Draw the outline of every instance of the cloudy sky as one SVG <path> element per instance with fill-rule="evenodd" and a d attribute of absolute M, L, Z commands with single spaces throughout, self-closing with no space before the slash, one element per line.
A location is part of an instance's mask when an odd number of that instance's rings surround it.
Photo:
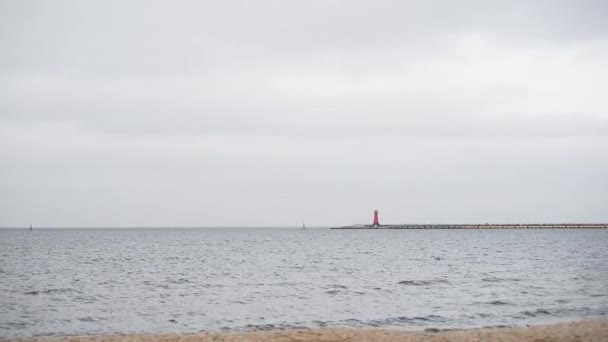
<path fill-rule="evenodd" d="M 310 225 L 341 225 L 370 222 L 373 209 L 379 209 L 383 223 L 537 222 L 608 221 L 608 1 L 404 1 L 105 1 L 54 1 L 0 0 L 0 226 L 298 226 L 304 220 Z"/>

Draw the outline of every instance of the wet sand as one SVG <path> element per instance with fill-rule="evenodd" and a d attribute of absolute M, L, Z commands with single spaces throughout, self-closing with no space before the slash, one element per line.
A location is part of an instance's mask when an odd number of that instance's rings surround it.
<path fill-rule="evenodd" d="M 79 341 L 88 342 L 99 341 L 114 342 L 137 341 L 159 341 L 202 342 L 220 341 L 231 342 L 295 342 L 318 341 L 328 342 L 349 341 L 358 342 L 369 341 L 392 342 L 400 341 L 407 342 L 423 341 L 428 342 L 451 341 L 531 341 L 538 342 L 561 341 L 608 341 L 608 320 L 589 321 L 557 324 L 553 325 L 513 328 L 479 329 L 437 332 L 407 332 L 384 329 L 326 329 L 304 330 L 287 330 L 263 332 L 216 333 L 194 334 L 146 334 L 72 337 L 45 337 L 25 339 L 0 340 L 1 341 L 66 341 L 75 342 Z"/>

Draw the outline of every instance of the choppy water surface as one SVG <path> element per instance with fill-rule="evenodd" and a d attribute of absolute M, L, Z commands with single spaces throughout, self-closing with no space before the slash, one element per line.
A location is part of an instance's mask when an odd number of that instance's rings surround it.
<path fill-rule="evenodd" d="M 608 230 L 404 230 L 360 231 L 253 229 L 200 229 L 54 230 L 0 230 L 0 336 L 62 335 L 149 332 L 188 332 L 295 327 L 366 326 L 414 329 L 525 325 L 591 318 L 607 317 L 608 310 Z"/>

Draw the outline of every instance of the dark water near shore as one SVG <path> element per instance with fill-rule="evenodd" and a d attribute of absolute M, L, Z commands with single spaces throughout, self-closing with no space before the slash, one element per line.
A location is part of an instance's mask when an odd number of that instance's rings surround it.
<path fill-rule="evenodd" d="M 364 326 L 412 329 L 525 325 L 608 317 L 608 230 L 408 230 L 354 231 L 258 229 L 197 229 L 53 230 L 0 230 L 0 336 L 65 335 L 149 332 L 184 332 L 301 327 Z"/>

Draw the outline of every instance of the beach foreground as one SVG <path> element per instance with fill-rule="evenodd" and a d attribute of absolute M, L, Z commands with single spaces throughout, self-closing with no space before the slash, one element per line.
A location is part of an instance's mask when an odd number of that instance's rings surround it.
<path fill-rule="evenodd" d="M 289 342 L 322 341 L 326 342 L 333 341 L 379 341 L 384 342 L 401 341 L 406 342 L 425 341 L 429 342 L 438 341 L 533 341 L 538 342 L 561 341 L 608 341 L 608 320 L 589 321 L 529 327 L 480 329 L 434 332 L 407 332 L 383 329 L 327 329 L 305 330 L 285 330 L 262 332 L 216 333 L 192 334 L 146 334 L 68 337 L 45 337 L 5 340 L 1 341 L 55 341 L 86 342 L 101 341 L 112 342 L 135 341 L 156 341 L 205 342 L 210 341 L 241 342 L 259 342 L 263 341 L 276 342 L 282 341 Z"/>

